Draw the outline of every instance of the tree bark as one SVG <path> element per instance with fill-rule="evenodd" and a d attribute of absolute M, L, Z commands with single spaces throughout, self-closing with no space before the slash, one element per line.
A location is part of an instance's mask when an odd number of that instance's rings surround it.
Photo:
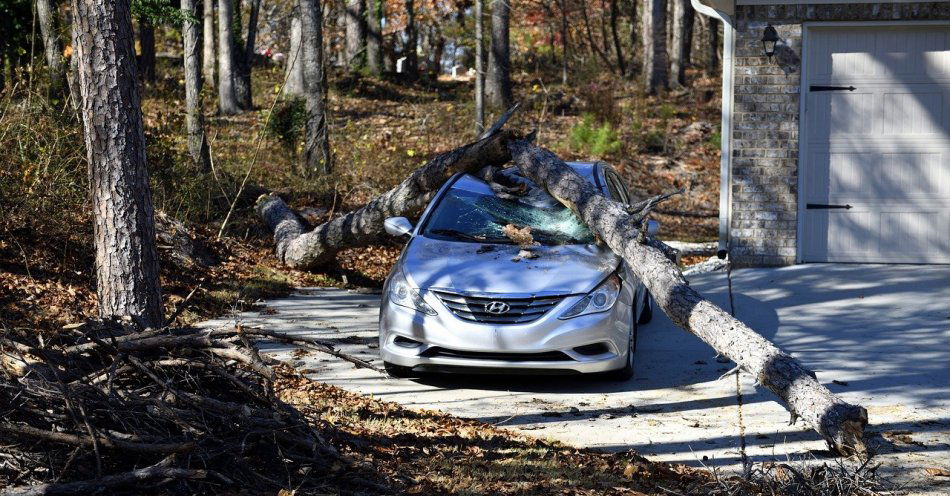
<path fill-rule="evenodd" d="M 99 313 L 104 317 L 129 315 L 145 327 L 161 326 L 163 317 L 152 205 L 146 165 L 144 132 L 136 74 L 134 45 L 129 0 L 102 2 L 94 0 L 73 0 L 78 43 L 77 50 L 85 138 L 88 160 L 94 224 L 94 237 Z"/>
<path fill-rule="evenodd" d="M 814 373 L 747 326 L 707 300 L 690 287 L 677 266 L 668 259 L 655 240 L 642 237 L 640 228 L 648 211 L 630 214 L 625 205 L 607 199 L 555 155 L 521 140 L 509 143 L 512 159 L 524 175 L 574 211 L 609 248 L 623 258 L 648 289 L 659 307 L 679 326 L 698 337 L 757 378 L 758 382 L 780 397 L 792 412 L 804 420 L 836 450 L 844 454 L 867 454 L 863 439 L 863 430 L 868 421 L 865 408 L 844 402 L 817 381 Z"/>
<path fill-rule="evenodd" d="M 140 46 L 139 67 L 143 80 L 154 83 L 156 75 L 156 61 L 155 40 L 154 27 L 149 20 L 143 17 L 139 22 L 139 42 Z"/>
<path fill-rule="evenodd" d="M 622 44 L 620 40 L 618 29 L 619 8 L 617 0 L 611 0 L 610 5 L 610 24 L 611 34 L 616 54 L 619 71 L 621 76 L 625 76 L 627 73 L 627 69 L 626 64 L 622 50 Z"/>
<path fill-rule="evenodd" d="M 299 12 L 299 8 L 295 7 L 291 16 L 290 43 L 289 53 L 286 60 L 284 94 L 286 95 L 301 96 L 305 94 L 304 87 L 304 71 L 301 22 Z"/>
<path fill-rule="evenodd" d="M 407 20 L 405 30 L 406 40 L 404 55 L 406 58 L 404 67 L 404 71 L 408 78 L 412 80 L 417 79 L 419 75 L 418 68 L 418 58 L 417 54 L 418 36 L 415 17 L 414 0 L 405 0 L 405 5 Z"/>
<path fill-rule="evenodd" d="M 488 165 L 500 165 L 510 160 L 507 144 L 513 136 L 509 131 L 498 131 L 483 139 L 439 155 L 414 172 L 399 185 L 374 199 L 364 207 L 323 224 L 306 233 L 304 224 L 277 195 L 263 196 L 258 200 L 257 211 L 274 233 L 278 257 L 288 266 L 300 269 L 313 268 L 329 261 L 337 251 L 354 246 L 361 246 L 378 241 L 384 232 L 383 222 L 386 218 L 396 216 L 415 216 L 422 210 L 431 197 L 447 179 L 457 172 L 473 173 Z"/>
<path fill-rule="evenodd" d="M 569 52 L 568 24 L 567 17 L 568 16 L 567 9 L 566 0 L 559 0 L 559 5 L 561 13 L 561 20 L 560 31 L 562 46 L 562 85 L 568 85 L 568 66 L 569 62 L 568 58 Z"/>
<path fill-rule="evenodd" d="M 383 72 L 383 68 L 382 49 L 383 45 L 382 28 L 382 20 L 383 16 L 382 9 L 383 4 L 382 0 L 367 0 L 367 14 L 366 19 L 367 23 L 366 36 L 366 51 L 367 67 L 371 75 L 377 76 L 381 76 Z"/>
<path fill-rule="evenodd" d="M 56 13 L 49 0 L 36 0 L 36 7 L 37 17 L 44 46 L 44 51 L 50 83 L 50 96 L 57 99 L 63 96 L 68 86 L 62 48 L 58 34 L 58 25 Z"/>
<path fill-rule="evenodd" d="M 702 16 L 705 21 L 707 28 L 708 37 L 706 47 L 706 59 L 705 70 L 706 74 L 712 76 L 717 74 L 719 67 L 719 24 L 709 16 Z"/>
<path fill-rule="evenodd" d="M 243 45 L 239 44 L 240 32 L 234 34 L 233 42 L 234 70 L 234 88 L 239 107 L 243 110 L 253 110 L 252 72 L 260 7 L 261 0 L 249 0 L 250 8 L 246 35 Z M 240 8 L 241 0 L 237 0 L 234 11 L 235 18 L 234 26 L 240 31 L 242 17 Z"/>
<path fill-rule="evenodd" d="M 204 120 L 201 93 L 202 85 L 200 52 L 201 48 L 201 27 L 195 22 L 185 20 L 182 27 L 183 43 L 183 53 L 186 99 L 186 122 L 189 153 L 200 171 L 211 171 L 210 152 L 204 129 Z M 197 18 L 196 0 L 181 0 L 181 8 L 184 13 L 193 17 Z"/>
<path fill-rule="evenodd" d="M 509 108 L 513 102 L 512 87 L 510 73 L 510 38 L 509 34 L 510 10 L 510 0 L 493 0 L 491 20 L 491 47 L 488 67 L 489 71 L 486 89 L 486 93 L 490 106 L 497 108 Z"/>
<path fill-rule="evenodd" d="M 649 94 L 655 94 L 657 90 L 668 86 L 666 25 L 666 0 L 645 0 L 642 15 L 643 67 L 644 89 Z"/>
<path fill-rule="evenodd" d="M 319 0 L 299 0 L 302 33 L 304 80 L 306 103 L 305 146 L 303 161 L 303 175 L 328 174 L 333 170 L 328 132 L 327 113 L 327 80 L 324 68 L 323 33 L 322 29 L 323 13 Z"/>
<path fill-rule="evenodd" d="M 232 115 L 240 113 L 240 108 L 235 90 L 234 55 L 233 51 L 234 47 L 232 30 L 233 8 L 233 0 L 218 0 L 218 83 L 219 113 L 223 115 Z"/>
<path fill-rule="evenodd" d="M 216 60 L 215 51 L 215 31 L 214 26 L 215 0 L 202 0 L 203 12 L 203 35 L 202 39 L 203 47 L 202 70 L 204 83 L 213 89 L 215 86 L 215 64 Z"/>
<path fill-rule="evenodd" d="M 366 4 L 365 0 L 346 0 L 345 9 L 345 60 L 348 70 L 353 71 L 357 71 L 365 66 L 366 30 L 365 16 L 366 12 Z"/>
<path fill-rule="evenodd" d="M 672 25 L 673 29 L 672 39 L 670 73 L 670 85 L 674 87 L 681 87 L 686 84 L 686 69 L 689 64 L 690 47 L 692 40 L 692 32 L 694 12 L 689 0 L 674 0 L 673 17 Z"/>
<path fill-rule="evenodd" d="M 484 106 L 485 94 L 484 49 L 484 0 L 475 0 L 475 38 L 476 42 L 475 53 L 475 124 L 476 137 L 484 131 L 485 117 L 485 110 Z"/>

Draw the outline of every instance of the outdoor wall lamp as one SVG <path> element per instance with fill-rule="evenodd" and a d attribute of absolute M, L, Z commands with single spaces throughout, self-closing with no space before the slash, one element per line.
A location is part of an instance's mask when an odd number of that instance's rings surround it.
<path fill-rule="evenodd" d="M 779 41 L 779 37 L 775 28 L 769 23 L 764 30 L 762 40 L 761 39 L 763 45 L 765 54 L 769 59 L 770 62 L 775 52 L 776 43 Z"/>

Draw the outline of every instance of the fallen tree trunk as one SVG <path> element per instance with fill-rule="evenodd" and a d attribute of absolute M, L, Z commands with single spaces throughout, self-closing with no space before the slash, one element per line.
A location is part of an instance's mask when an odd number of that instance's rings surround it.
<path fill-rule="evenodd" d="M 258 198 L 257 211 L 274 234 L 277 255 L 287 266 L 303 269 L 313 268 L 327 261 L 340 250 L 350 247 L 366 245 L 378 240 L 383 233 L 383 222 L 386 218 L 396 216 L 413 216 L 419 213 L 445 181 L 457 172 L 473 173 L 486 166 L 504 164 L 510 160 L 507 144 L 514 137 L 511 132 L 498 130 L 512 111 L 508 112 L 494 127 L 494 131 L 478 141 L 439 155 L 415 171 L 400 184 L 369 202 L 366 206 L 331 220 L 307 232 L 304 224 L 280 197 L 272 194 Z"/>
<path fill-rule="evenodd" d="M 676 265 L 669 260 L 660 248 L 660 243 L 641 234 L 642 224 L 651 207 L 631 212 L 629 207 L 606 198 L 555 155 L 524 140 L 513 140 L 509 145 L 512 158 L 524 176 L 546 190 L 556 199 L 574 211 L 609 248 L 624 259 L 649 290 L 660 308 L 679 326 L 695 335 L 757 378 L 758 382 L 782 398 L 794 416 L 802 418 L 827 441 L 832 448 L 843 454 L 867 455 L 862 431 L 868 420 L 865 408 L 844 402 L 817 381 L 814 373 L 747 326 L 704 298 L 690 286 Z"/>

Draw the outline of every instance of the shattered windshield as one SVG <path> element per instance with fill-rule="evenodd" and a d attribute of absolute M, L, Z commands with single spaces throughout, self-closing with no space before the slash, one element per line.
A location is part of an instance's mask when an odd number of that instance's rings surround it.
<path fill-rule="evenodd" d="M 502 198 L 496 195 L 487 184 L 472 177 L 463 177 L 446 193 L 431 215 L 423 234 L 428 237 L 486 243 L 510 243 L 514 242 L 505 234 L 505 226 L 512 225 L 517 228 L 529 227 L 534 240 L 542 245 L 587 244 L 595 242 L 591 232 L 572 211 L 555 201 L 544 192 L 539 192 L 547 198 L 539 199 L 535 193 L 525 198 Z"/>

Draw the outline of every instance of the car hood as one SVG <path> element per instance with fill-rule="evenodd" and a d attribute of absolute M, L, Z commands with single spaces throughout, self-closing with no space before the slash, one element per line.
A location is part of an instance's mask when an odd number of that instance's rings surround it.
<path fill-rule="evenodd" d="M 438 289 L 467 294 L 498 293 L 511 295 L 576 294 L 589 292 L 619 266 L 619 258 L 606 248 L 594 245 L 535 246 L 531 250 L 537 258 L 514 261 L 520 249 L 515 245 L 446 241 L 419 236 L 412 240 L 402 260 L 402 267 L 410 283 L 422 289 Z"/>

